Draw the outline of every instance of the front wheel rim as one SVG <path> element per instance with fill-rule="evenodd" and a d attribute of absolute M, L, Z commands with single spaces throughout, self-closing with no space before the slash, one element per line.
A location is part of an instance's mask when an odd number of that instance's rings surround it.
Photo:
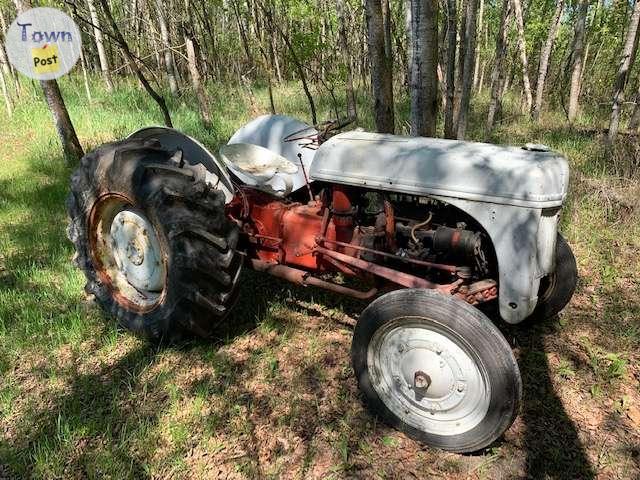
<path fill-rule="evenodd" d="M 476 427 L 488 413 L 491 396 L 491 390 L 486 369 L 477 355 L 466 341 L 443 325 L 425 317 L 401 317 L 388 322 L 377 330 L 372 337 L 367 350 L 367 367 L 373 388 L 384 405 L 397 417 L 410 426 L 426 433 L 445 436 L 462 434 Z"/>

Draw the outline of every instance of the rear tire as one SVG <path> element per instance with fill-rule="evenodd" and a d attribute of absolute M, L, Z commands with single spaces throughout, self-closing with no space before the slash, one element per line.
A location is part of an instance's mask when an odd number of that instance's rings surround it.
<path fill-rule="evenodd" d="M 352 362 L 359 386 L 370 409 L 388 423 L 414 439 L 431 446 L 455 452 L 471 452 L 487 447 L 508 429 L 517 415 L 522 393 L 522 383 L 517 363 L 510 347 L 500 332 L 485 315 L 461 300 L 428 290 L 406 289 L 389 293 L 372 302 L 362 313 L 355 328 L 352 346 Z"/>
<path fill-rule="evenodd" d="M 66 200 L 70 221 L 67 235 L 76 248 L 75 263 L 85 274 L 87 280 L 85 291 L 94 295 L 101 307 L 125 328 L 155 341 L 174 341 L 189 333 L 202 337 L 211 337 L 228 314 L 235 300 L 242 259 L 237 253 L 238 227 L 224 215 L 224 194 L 205 182 L 206 170 L 202 165 L 193 166 L 183 159 L 181 151 L 169 152 L 153 141 L 127 140 L 104 145 L 85 156 L 71 178 L 71 192 Z"/>

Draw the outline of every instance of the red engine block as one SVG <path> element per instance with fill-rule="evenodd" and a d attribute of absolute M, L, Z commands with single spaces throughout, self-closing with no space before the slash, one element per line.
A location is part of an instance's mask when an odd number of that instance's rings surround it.
<path fill-rule="evenodd" d="M 306 205 L 299 203 L 288 203 L 255 191 L 245 191 L 234 200 L 230 206 L 230 214 L 236 218 L 242 217 L 244 232 L 254 244 L 258 258 L 264 261 L 298 266 L 313 270 L 324 270 L 326 265 L 313 251 L 318 237 L 323 236 L 328 240 L 350 243 L 353 238 L 353 220 L 351 202 L 341 189 L 335 189 L 332 202 L 333 215 L 329 215 L 329 206 L 319 200 Z"/>

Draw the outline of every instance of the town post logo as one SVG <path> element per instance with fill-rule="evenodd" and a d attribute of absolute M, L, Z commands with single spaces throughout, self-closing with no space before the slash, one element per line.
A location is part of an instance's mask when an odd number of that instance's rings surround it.
<path fill-rule="evenodd" d="M 42 7 L 28 10 L 20 14 L 12 24 L 7 32 L 5 45 L 9 60 L 17 70 L 31 78 L 39 80 L 49 80 L 58 78 L 71 70 L 79 58 L 81 49 L 81 38 L 79 29 L 73 20 L 63 12 L 52 8 Z"/>

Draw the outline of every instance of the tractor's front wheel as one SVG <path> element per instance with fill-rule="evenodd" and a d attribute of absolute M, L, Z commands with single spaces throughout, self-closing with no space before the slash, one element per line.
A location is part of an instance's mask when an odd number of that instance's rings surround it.
<path fill-rule="evenodd" d="M 352 361 L 359 386 L 374 413 L 412 438 L 431 446 L 456 452 L 471 452 L 487 447 L 508 429 L 518 412 L 522 391 L 519 369 L 510 347 L 500 332 L 484 314 L 461 300 L 428 290 L 407 289 L 391 292 L 372 302 L 362 313 L 355 328 L 352 346 Z"/>
<path fill-rule="evenodd" d="M 224 214 L 224 195 L 206 182 L 206 171 L 203 166 L 189 164 L 180 151 L 169 152 L 155 143 L 126 140 L 105 145 L 85 156 L 71 178 L 71 191 L 67 203 L 70 220 L 68 235 L 76 250 L 75 262 L 84 272 L 87 279 L 86 290 L 95 296 L 98 303 L 124 327 L 153 340 L 175 340 L 187 332 L 209 338 L 228 313 L 234 301 L 241 260 L 235 249 L 238 237 L 237 227 Z"/>

